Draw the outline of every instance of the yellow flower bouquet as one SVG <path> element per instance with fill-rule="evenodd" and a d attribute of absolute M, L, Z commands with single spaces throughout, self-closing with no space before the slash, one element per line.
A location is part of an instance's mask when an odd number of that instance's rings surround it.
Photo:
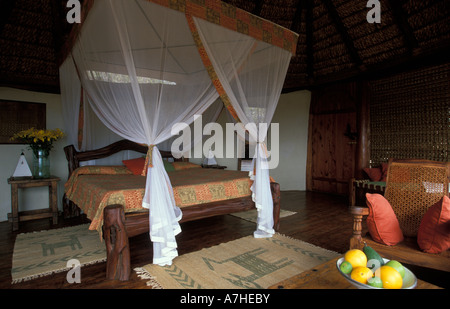
<path fill-rule="evenodd" d="M 24 130 L 13 135 L 12 140 L 18 140 L 23 142 L 29 145 L 36 157 L 39 150 L 43 151 L 45 156 L 49 155 L 50 151 L 53 147 L 53 142 L 63 137 L 64 137 L 64 133 L 59 129 L 51 130 L 47 130 L 31 128 L 30 129 Z"/>

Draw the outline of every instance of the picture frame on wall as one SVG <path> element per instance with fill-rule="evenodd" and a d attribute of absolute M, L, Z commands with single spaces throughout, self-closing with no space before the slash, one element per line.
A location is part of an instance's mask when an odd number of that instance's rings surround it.
<path fill-rule="evenodd" d="M 11 140 L 11 137 L 16 133 L 33 127 L 37 129 L 46 129 L 46 104 L 44 103 L 25 102 L 21 101 L 5 100 L 0 100 L 0 144 L 23 144 L 23 141 Z"/>

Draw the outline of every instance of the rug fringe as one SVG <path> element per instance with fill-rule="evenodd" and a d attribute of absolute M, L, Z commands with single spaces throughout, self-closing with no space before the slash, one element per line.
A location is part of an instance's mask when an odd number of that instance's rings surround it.
<path fill-rule="evenodd" d="M 63 272 L 68 271 L 72 269 L 71 267 L 66 267 L 62 269 L 58 269 L 45 272 L 33 275 L 20 278 L 13 279 L 11 283 L 12 284 L 14 284 L 32 280 L 38 278 L 46 276 Z M 98 263 L 106 262 L 106 258 L 107 257 L 87 262 L 84 263 L 79 266 L 81 267 L 92 265 Z"/>
<path fill-rule="evenodd" d="M 133 268 L 137 275 L 137 276 L 143 280 L 148 280 L 146 283 L 147 286 L 149 286 L 154 289 L 163 289 L 163 287 L 157 282 L 156 277 L 152 276 L 147 270 L 142 267 Z"/>

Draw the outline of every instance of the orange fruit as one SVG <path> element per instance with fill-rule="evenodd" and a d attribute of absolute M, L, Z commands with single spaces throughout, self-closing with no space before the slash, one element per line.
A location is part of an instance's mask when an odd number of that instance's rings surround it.
<path fill-rule="evenodd" d="M 390 260 L 390 261 L 385 264 L 385 265 L 390 266 L 395 269 L 399 272 L 402 278 L 404 278 L 405 274 L 405 270 L 402 264 L 399 262 L 395 260 Z"/>
<path fill-rule="evenodd" d="M 380 277 L 383 283 L 383 288 L 390 289 L 398 289 L 402 288 L 403 282 L 403 280 L 399 272 L 395 269 L 393 267 L 384 265 L 380 267 L 379 272 L 380 270 Z"/>
<path fill-rule="evenodd" d="M 344 256 L 344 260 L 349 262 L 352 266 L 353 270 L 354 269 L 358 267 L 366 267 L 367 265 L 367 257 L 363 251 L 358 249 L 352 249 L 348 251 L 347 251 Z"/>
<path fill-rule="evenodd" d="M 373 277 L 373 273 L 369 268 L 364 266 L 361 266 L 356 268 L 351 272 L 351 278 L 354 280 L 364 284 L 367 284 L 368 279 Z"/>

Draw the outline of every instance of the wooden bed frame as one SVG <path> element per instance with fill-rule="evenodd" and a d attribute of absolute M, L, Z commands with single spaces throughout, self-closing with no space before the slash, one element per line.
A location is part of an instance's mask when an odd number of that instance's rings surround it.
<path fill-rule="evenodd" d="M 149 226 L 148 211 L 144 211 L 129 213 L 125 213 L 122 205 L 110 205 L 104 208 L 103 238 L 105 242 L 107 253 L 106 278 L 109 279 L 127 281 L 131 272 L 130 259 L 129 238 L 138 235 L 149 232 Z M 181 209 L 183 216 L 179 223 L 201 219 L 213 216 L 222 215 L 253 209 L 255 205 L 250 196 L 242 198 L 239 198 L 216 202 L 202 204 L 185 207 Z M 64 149 L 66 157 L 68 161 L 69 177 L 75 169 L 80 166 L 80 162 L 107 157 L 120 151 L 131 150 L 146 154 L 148 148 L 127 140 L 122 140 L 102 148 L 95 150 L 83 152 L 76 151 L 73 145 L 67 146 Z M 280 199 L 280 187 L 278 183 L 271 183 L 271 191 L 273 200 L 274 228 L 277 232 L 279 229 Z M 80 213 L 77 206 L 64 195 L 63 199 L 64 211 L 64 216 L 72 216 Z M 160 151 L 162 158 L 173 158 L 172 154 L 169 152 Z M 177 161 L 188 161 L 185 159 L 173 159 Z"/>

